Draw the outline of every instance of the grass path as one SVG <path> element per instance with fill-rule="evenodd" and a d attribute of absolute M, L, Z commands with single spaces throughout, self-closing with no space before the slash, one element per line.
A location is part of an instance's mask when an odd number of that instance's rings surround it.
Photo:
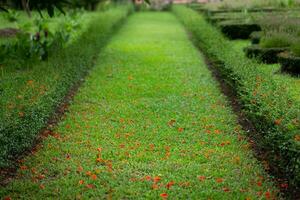
<path fill-rule="evenodd" d="M 202 57 L 189 40 L 182 26 L 171 13 L 135 13 L 103 51 L 100 56 L 98 63 L 77 95 L 67 115 L 54 132 L 50 134 L 39 151 L 22 163 L 17 178 L 5 188 L 0 188 L 0 195 L 17 199 L 156 199 L 160 198 L 179 199 L 268 199 L 273 195 L 274 187 L 265 178 L 262 168 L 253 157 L 247 143 L 243 139 L 244 134 L 229 106 L 205 65 Z"/>

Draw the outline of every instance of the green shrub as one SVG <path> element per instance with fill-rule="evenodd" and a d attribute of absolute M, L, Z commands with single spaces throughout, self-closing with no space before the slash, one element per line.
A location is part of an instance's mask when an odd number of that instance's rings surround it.
<path fill-rule="evenodd" d="M 10 22 L 16 22 L 17 21 L 19 16 L 18 13 L 14 10 L 8 10 L 5 14 L 5 18 Z"/>
<path fill-rule="evenodd" d="M 260 45 L 261 47 L 266 48 L 276 48 L 289 47 L 293 42 L 293 37 L 286 33 L 271 33 L 261 38 Z"/>
<path fill-rule="evenodd" d="M 1 80 L 0 89 L 0 124 L 0 167 L 6 167 L 12 164 L 11 160 L 15 159 L 15 155 L 19 154 L 31 147 L 39 132 L 46 124 L 47 121 L 56 108 L 63 100 L 69 89 L 83 77 L 92 66 L 101 48 L 104 46 L 115 29 L 126 17 L 131 10 L 131 6 L 120 6 L 109 10 L 105 12 L 91 13 L 91 20 L 87 26 L 88 28 L 83 32 L 79 38 L 67 47 L 59 50 L 48 58 L 46 62 L 39 62 L 34 64 L 28 68 L 24 68 L 17 70 L 5 65 L 6 72 L 0 76 Z"/>
<path fill-rule="evenodd" d="M 294 55 L 298 57 L 300 57 L 300 40 L 296 41 L 291 47 L 291 50 Z"/>
<path fill-rule="evenodd" d="M 174 6 L 173 11 L 182 22 L 193 37 L 196 45 L 206 52 L 210 59 L 214 60 L 218 63 L 216 66 L 220 72 L 236 92 L 239 99 L 243 107 L 243 111 L 255 126 L 259 134 L 256 142 L 262 149 L 266 150 L 268 161 L 280 171 L 284 173 L 290 184 L 296 187 L 300 187 L 300 144 L 299 140 L 300 126 L 300 105 L 292 99 L 286 85 L 283 82 L 276 79 L 267 72 L 262 69 L 260 64 L 253 60 L 246 58 L 241 50 L 233 47 L 231 42 L 226 39 L 217 29 L 206 22 L 204 18 L 196 12 L 188 8 L 178 6 Z"/>

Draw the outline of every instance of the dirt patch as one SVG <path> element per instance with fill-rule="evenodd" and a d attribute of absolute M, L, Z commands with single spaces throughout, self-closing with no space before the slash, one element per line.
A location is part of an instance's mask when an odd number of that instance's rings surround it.
<path fill-rule="evenodd" d="M 17 35 L 20 31 L 19 29 L 11 28 L 7 28 L 3 29 L 0 29 L 0 37 L 13 37 Z"/>

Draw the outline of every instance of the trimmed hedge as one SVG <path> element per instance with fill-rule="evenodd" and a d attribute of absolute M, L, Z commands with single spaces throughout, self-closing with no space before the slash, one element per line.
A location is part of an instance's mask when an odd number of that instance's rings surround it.
<path fill-rule="evenodd" d="M 246 58 L 243 53 L 234 48 L 231 43 L 220 33 L 218 29 L 206 22 L 203 16 L 188 8 L 179 6 L 174 6 L 173 11 L 192 35 L 196 45 L 206 52 L 210 58 L 220 63 L 217 67 L 220 72 L 236 92 L 243 106 L 243 110 L 247 116 L 253 123 L 260 134 L 257 140 L 258 145 L 266 150 L 268 161 L 282 173 L 284 173 L 290 184 L 295 187 L 299 187 L 300 179 L 300 143 L 299 139 L 300 135 L 300 105 L 293 101 L 285 84 L 261 69 L 261 65 L 257 61 Z"/>
<path fill-rule="evenodd" d="M 239 21 L 240 20 L 227 20 L 229 21 L 225 21 L 218 23 L 218 25 L 220 28 L 223 34 L 225 34 L 228 38 L 233 39 L 247 39 L 250 37 L 251 33 L 258 31 L 261 31 L 261 26 L 255 23 L 251 23 L 243 22 L 243 20 Z"/>
<path fill-rule="evenodd" d="M 256 58 L 261 61 L 265 63 L 270 64 L 278 63 L 278 54 L 288 50 L 288 48 L 265 48 L 258 45 L 252 45 L 248 47 L 247 47 L 244 49 L 245 53 L 248 58 Z"/>
<path fill-rule="evenodd" d="M 257 32 L 252 32 L 250 36 L 251 42 L 253 44 L 259 44 L 262 36 L 262 32 L 259 32 L 255 31 Z"/>
<path fill-rule="evenodd" d="M 297 57 L 293 55 L 292 54 L 287 52 L 283 52 L 278 55 L 279 64 L 280 62 L 282 71 L 294 74 L 299 76 L 300 74 L 300 57 Z"/>
<path fill-rule="evenodd" d="M 71 87 L 81 79 L 93 65 L 98 55 L 101 48 L 106 44 L 113 32 L 129 14 L 133 10 L 129 4 L 112 8 L 104 12 L 91 13 L 92 17 L 90 23 L 80 37 L 66 48 L 58 51 L 49 57 L 48 62 L 41 62 L 33 64 L 30 68 L 24 68 L 17 70 L 9 71 L 1 77 L 0 92 L 0 150 L 0 168 L 7 167 L 13 164 L 12 160 L 14 160 L 16 156 L 32 146 L 35 139 L 40 130 L 46 125 L 48 119 L 54 112 L 57 106 L 63 101 L 65 96 Z"/>

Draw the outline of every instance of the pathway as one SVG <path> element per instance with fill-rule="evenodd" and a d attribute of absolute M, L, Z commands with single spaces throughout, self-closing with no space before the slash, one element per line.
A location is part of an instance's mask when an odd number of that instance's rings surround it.
<path fill-rule="evenodd" d="M 204 62 L 202 56 L 189 40 L 184 28 L 171 13 L 158 13 L 151 12 L 133 14 L 118 34 L 114 36 L 108 46 L 101 52 L 98 63 L 77 95 L 71 106 L 70 111 L 51 136 L 44 141 L 43 148 L 34 155 L 27 158 L 20 168 L 17 179 L 5 188 L 0 188 L 0 196 L 6 196 L 15 199 L 126 199 L 245 199 L 270 198 L 273 185 L 266 180 L 262 168 L 253 157 L 247 143 L 243 138 L 244 134 L 237 122 L 236 117 L 229 106 Z"/>

